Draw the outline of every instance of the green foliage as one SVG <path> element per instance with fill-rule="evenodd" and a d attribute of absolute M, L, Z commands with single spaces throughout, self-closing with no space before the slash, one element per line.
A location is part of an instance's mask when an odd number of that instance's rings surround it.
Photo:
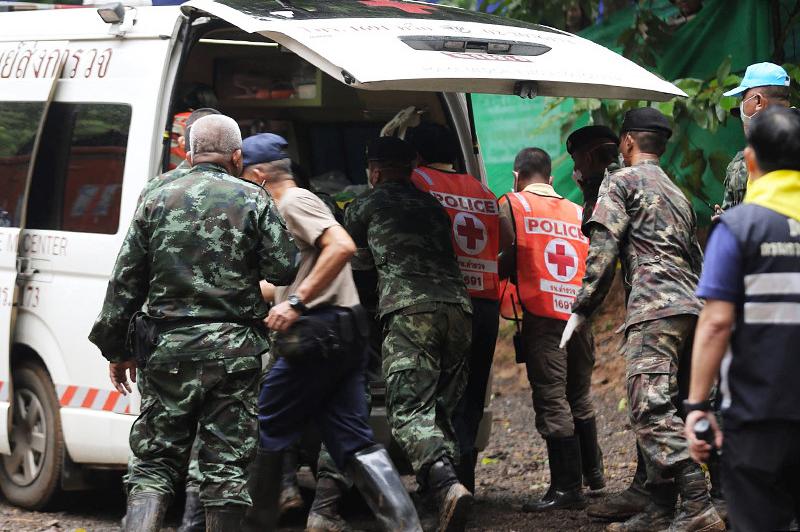
<path fill-rule="evenodd" d="M 738 85 L 742 78 L 731 73 L 731 57 L 723 58 L 714 75 L 707 79 L 687 78 L 672 81 L 687 94 L 689 98 L 677 98 L 665 103 L 587 99 L 575 99 L 573 106 L 564 106 L 565 98 L 554 98 L 549 100 L 540 131 L 559 126 L 563 140 L 588 115 L 590 124 L 605 124 L 618 131 L 625 113 L 632 108 L 648 105 L 656 107 L 672 119 L 675 127 L 672 138 L 676 143 L 677 161 L 682 179 L 678 182 L 689 198 L 696 198 L 710 207 L 710 200 L 703 191 L 703 175 L 710 166 L 715 178 L 722 182 L 730 155 L 719 151 L 709 153 L 692 143 L 689 129 L 696 127 L 713 134 L 726 124 L 732 109 L 739 105 L 738 98 L 721 96 L 725 91 Z M 641 1 L 631 26 L 620 34 L 617 41 L 625 57 L 655 72 L 657 57 L 674 30 L 653 11 L 652 2 Z M 593 17 L 597 15 L 597 0 L 579 0 L 568 2 L 552 0 L 541 1 L 503 0 L 499 13 L 515 18 L 552 25 L 564 29 L 566 8 L 577 3 Z M 480 3 L 484 9 L 495 2 L 472 0 L 453 0 L 453 3 L 469 9 L 476 9 Z M 800 79 L 800 65 L 788 64 L 784 66 L 792 79 Z M 793 23 L 795 16 L 800 17 L 800 0 L 798 0 L 786 27 Z M 792 105 L 800 105 L 800 93 L 794 84 L 792 94 Z M 775 31 L 787 35 L 784 26 Z"/>

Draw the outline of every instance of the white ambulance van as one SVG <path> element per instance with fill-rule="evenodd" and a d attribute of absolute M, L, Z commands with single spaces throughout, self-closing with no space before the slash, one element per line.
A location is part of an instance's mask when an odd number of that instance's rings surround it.
<path fill-rule="evenodd" d="M 149 7 L 112 4 L 99 8 L 60 9 L 0 13 L 0 488 L 10 503 L 40 509 L 61 489 L 79 489 L 87 468 L 123 468 L 129 457 L 128 433 L 138 409 L 138 399 L 120 396 L 109 383 L 107 363 L 86 337 L 103 301 L 109 274 L 146 179 L 167 169 L 170 159 L 170 133 L 175 115 L 187 111 L 187 94 L 212 95 L 213 105 L 239 121 L 245 134 L 269 130 L 288 137 L 294 157 L 309 175 L 356 186 L 365 182 L 364 144 L 401 110 L 412 106 L 429 120 L 448 125 L 458 133 L 462 149 L 460 169 L 486 180 L 471 121 L 469 93 L 484 93 L 662 100 L 685 95 L 678 89 L 602 46 L 554 29 L 424 3 L 393 0 L 282 1 L 274 0 L 193 0 L 180 6 Z M 387 439 L 386 424 L 375 420 L 379 436 Z M 487 415 L 481 441 L 485 444 L 491 419 Z"/>

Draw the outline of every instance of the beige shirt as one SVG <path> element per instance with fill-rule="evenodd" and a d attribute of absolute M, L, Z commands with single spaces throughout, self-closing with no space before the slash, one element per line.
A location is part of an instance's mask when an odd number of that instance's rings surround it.
<path fill-rule="evenodd" d="M 293 284 L 287 287 L 276 287 L 275 303 L 280 303 L 288 299 L 312 270 L 321 251 L 314 245 L 328 228 L 339 225 L 327 206 L 314 193 L 302 188 L 294 187 L 286 190 L 278 203 L 278 210 L 286 222 L 287 227 L 295 239 L 301 255 L 299 270 Z M 349 261 L 336 278 L 311 301 L 304 302 L 309 308 L 325 304 L 347 307 L 353 307 L 360 303 L 352 275 L 351 267 Z"/>

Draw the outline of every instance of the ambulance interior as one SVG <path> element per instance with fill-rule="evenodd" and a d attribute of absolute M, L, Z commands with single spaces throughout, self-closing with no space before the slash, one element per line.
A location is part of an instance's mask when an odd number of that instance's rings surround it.
<path fill-rule="evenodd" d="M 286 137 L 300 183 L 309 178 L 312 189 L 329 194 L 342 205 L 366 188 L 366 170 L 365 147 L 398 112 L 411 106 L 421 111 L 421 119 L 451 126 L 440 93 L 418 91 L 371 91 L 352 88 L 329 76 L 296 54 L 257 34 L 248 34 L 228 26 L 214 29 L 203 34 L 190 51 L 181 72 L 173 101 L 173 114 L 189 111 L 190 107 L 211 106 L 234 118 L 241 126 L 243 137 L 262 132 L 276 133 Z M 197 103 L 197 93 L 204 93 L 205 98 Z"/>

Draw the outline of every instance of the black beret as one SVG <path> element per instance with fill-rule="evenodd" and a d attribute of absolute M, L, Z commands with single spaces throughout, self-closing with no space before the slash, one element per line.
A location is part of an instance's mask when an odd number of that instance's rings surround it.
<path fill-rule="evenodd" d="M 666 136 L 667 139 L 671 137 L 672 131 L 669 121 L 666 116 L 656 109 L 651 107 L 644 107 L 630 110 L 626 114 L 624 118 L 620 133 L 622 135 L 631 131 L 639 131 L 660 133 Z"/>
<path fill-rule="evenodd" d="M 396 137 L 380 137 L 369 142 L 367 146 L 367 159 L 370 161 L 388 161 L 400 163 L 411 163 L 416 159 L 417 154 L 413 147 L 407 142 Z"/>
<path fill-rule="evenodd" d="M 619 138 L 609 127 L 601 125 L 593 125 L 581 128 L 571 133 L 566 142 L 566 149 L 570 155 L 593 142 L 602 139 L 612 141 L 615 145 L 619 145 Z"/>

